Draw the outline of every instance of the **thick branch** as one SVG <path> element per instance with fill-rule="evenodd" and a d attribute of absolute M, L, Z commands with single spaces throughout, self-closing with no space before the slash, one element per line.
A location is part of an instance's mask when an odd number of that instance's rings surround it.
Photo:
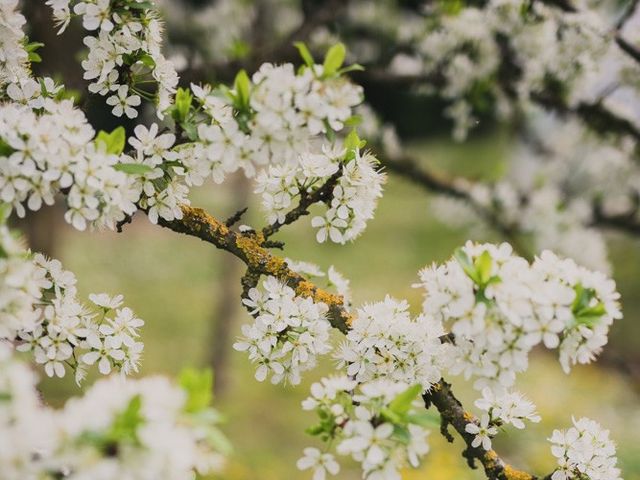
<path fill-rule="evenodd" d="M 310 297 L 319 302 L 323 302 L 329 306 L 329 319 L 333 327 L 345 332 L 351 320 L 351 316 L 344 308 L 343 297 L 325 291 L 290 269 L 282 258 L 274 255 L 263 246 L 264 240 L 263 234 L 247 233 L 243 234 L 233 231 L 223 223 L 201 209 L 188 206 L 182 206 L 183 218 L 170 221 L 162 219 L 158 220 L 160 225 L 176 232 L 196 237 L 232 254 L 245 263 L 249 272 L 254 275 L 268 275 L 276 277 L 295 289 L 297 294 L 306 297 Z"/>
<path fill-rule="evenodd" d="M 471 468 L 475 468 L 475 461 L 480 462 L 488 479 L 493 480 L 550 480 L 550 475 L 543 478 L 534 476 L 526 472 L 515 469 L 503 461 L 494 450 L 487 451 L 480 447 L 472 447 L 474 435 L 466 432 L 465 427 L 469 422 L 479 422 L 473 415 L 465 411 L 460 401 L 455 397 L 450 385 L 442 379 L 431 391 L 424 395 L 425 403 L 428 408 L 432 403 L 440 413 L 442 420 L 442 433 L 452 442 L 452 438 L 447 431 L 448 426 L 452 426 L 464 441 L 467 449 L 462 453 Z"/>

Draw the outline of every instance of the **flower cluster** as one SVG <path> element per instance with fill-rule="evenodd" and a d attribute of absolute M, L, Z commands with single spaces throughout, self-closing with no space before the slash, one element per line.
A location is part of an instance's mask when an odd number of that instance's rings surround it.
<path fill-rule="evenodd" d="M 398 301 L 388 297 L 384 301 L 364 306 L 358 309 L 345 340 L 335 356 L 339 361 L 338 368 L 344 368 L 348 376 L 360 383 L 380 378 L 411 384 L 419 383 L 426 391 L 441 379 L 441 371 L 445 367 L 451 345 L 441 342 L 440 337 L 445 333 L 440 321 L 424 315 L 412 318 L 408 310 L 409 306 L 406 301 Z"/>
<path fill-rule="evenodd" d="M 77 383 L 84 378 L 88 366 L 97 364 L 100 373 L 107 375 L 114 368 L 126 374 L 137 371 L 143 345 L 139 340 L 138 330 L 144 323 L 127 307 L 121 308 L 122 296 L 112 298 L 105 294 L 89 296 L 94 308 L 90 310 L 76 299 L 76 279 L 72 272 L 64 270 L 58 260 L 48 260 L 40 254 L 33 256 L 21 248 L 5 226 L 0 226 L 0 250 L 5 256 L 0 259 L 0 276 L 2 280 L 0 291 L 0 301 L 3 307 L 0 319 L 0 339 L 15 342 L 19 351 L 32 351 L 36 362 L 43 365 L 47 376 L 64 377 L 67 367 L 74 371 Z"/>
<path fill-rule="evenodd" d="M 311 225 L 318 228 L 316 238 L 320 243 L 324 242 L 327 238 L 336 243 L 344 243 L 354 239 L 365 229 L 367 221 L 373 218 L 374 212 L 378 198 L 382 196 L 382 185 L 385 179 L 383 175 L 376 170 L 377 159 L 368 152 L 363 155 L 356 149 L 347 154 L 341 168 L 341 175 L 332 191 L 330 204 L 323 216 L 312 217 Z"/>
<path fill-rule="evenodd" d="M 504 224 L 526 235 L 535 251 L 549 249 L 569 257 L 590 268 L 606 272 L 610 270 L 605 239 L 602 231 L 593 226 L 598 221 L 594 204 L 601 215 L 637 217 L 635 199 L 640 191 L 640 173 L 633 155 L 638 143 L 628 137 L 610 138 L 605 142 L 581 123 L 575 120 L 556 121 L 540 115 L 542 120 L 531 125 L 530 140 L 521 144 L 509 158 L 509 173 L 496 184 L 458 182 L 458 188 L 466 190 L 473 203 L 489 211 Z M 462 200 L 439 200 L 436 212 L 444 222 L 478 224 L 477 213 Z"/>
<path fill-rule="evenodd" d="M 604 429 L 596 422 L 584 417 L 577 420 L 573 419 L 574 426 L 566 430 L 555 430 L 549 440 L 552 444 L 551 450 L 553 455 L 557 458 L 559 467 L 551 476 L 551 480 L 576 480 L 580 479 L 599 480 L 621 480 L 621 472 L 616 466 L 617 462 L 615 444 L 609 439 L 609 431 Z"/>
<path fill-rule="evenodd" d="M 294 290 L 273 277 L 267 277 L 262 283 L 262 289 L 251 288 L 243 301 L 255 318 L 254 324 L 243 325 L 242 330 L 243 337 L 234 345 L 235 350 L 248 352 L 250 360 L 258 365 L 255 376 L 258 381 L 263 381 L 270 375 L 273 384 L 287 381 L 295 385 L 300 383 L 300 372 L 316 367 L 316 356 L 328 353 L 330 349 L 329 338 L 331 326 L 326 318 L 328 308 L 326 304 L 296 295 Z"/>
<path fill-rule="evenodd" d="M 609 327 L 614 320 L 621 317 L 615 283 L 604 275 L 576 265 L 571 259 L 561 259 L 546 250 L 531 265 L 524 259 L 513 254 L 510 245 L 474 244 L 470 242 L 456 252 L 455 258 L 441 266 L 428 267 L 420 272 L 422 283 L 416 285 L 425 289 L 424 312 L 451 325 L 456 345 L 456 360 L 451 372 L 477 377 L 476 387 L 491 385 L 512 386 L 517 373 L 526 370 L 528 363 L 528 354 L 534 346 L 543 343 L 548 348 L 559 348 L 562 367 L 568 372 L 572 364 L 590 362 L 606 342 Z"/>
<path fill-rule="evenodd" d="M 256 177 L 256 192 L 261 194 L 263 208 L 270 223 L 282 223 L 295 199 L 313 195 L 318 189 L 331 187 L 323 200 L 328 208 L 324 217 L 314 217 L 312 225 L 319 228 L 317 237 L 320 242 L 328 238 L 335 242 L 343 243 L 356 237 L 364 228 L 367 220 L 371 219 L 385 179 L 377 170 L 377 160 L 369 153 L 361 153 L 362 143 L 354 133 L 341 145 L 340 139 L 332 140 L 334 132 L 342 130 L 346 121 L 353 117 L 353 108 L 362 101 L 361 89 L 339 74 L 338 66 L 330 70 L 325 66 L 311 64 L 296 73 L 292 64 L 277 66 L 265 64 L 250 78 L 239 73 L 233 90 L 223 90 L 227 95 L 221 96 L 220 91 L 192 85 L 196 101 L 207 120 L 197 125 L 188 117 L 183 119 L 183 128 L 192 132 L 197 142 L 180 149 L 180 160 L 186 169 L 186 183 L 200 185 L 209 175 L 220 184 L 227 174 L 242 169 L 247 177 Z"/>
<path fill-rule="evenodd" d="M 35 305 L 40 301 L 41 292 L 49 283 L 44 277 L 44 272 L 32 262 L 25 259 L 24 248 L 18 239 L 14 237 L 6 226 L 0 224 L 0 339 L 14 339 L 20 331 L 31 330 L 36 326 L 39 316 Z"/>
<path fill-rule="evenodd" d="M 25 47 L 26 38 L 22 29 L 27 20 L 16 9 L 18 5 L 18 0 L 0 0 L 0 88 L 4 88 L 7 84 L 14 83 L 19 83 L 20 81 L 29 77 L 28 63 L 29 57 Z"/>
<path fill-rule="evenodd" d="M 16 359 L 8 345 L 0 344 L 0 461 L 3 466 L 3 479 L 31 478 L 79 480 L 89 478 L 124 478 L 142 480 L 147 478 L 189 480 L 197 473 L 202 475 L 220 471 L 228 448 L 216 425 L 218 415 L 210 406 L 211 375 L 186 372 L 179 387 L 159 376 L 133 381 L 114 376 L 97 382 L 82 397 L 70 399 L 61 411 L 42 406 L 35 386 L 36 378 L 26 365 Z"/>
<path fill-rule="evenodd" d="M 326 272 L 327 287 L 334 288 L 337 294 L 343 297 L 343 304 L 346 309 L 350 309 L 351 297 L 350 281 L 347 279 L 331 265 Z M 325 274 L 319 266 L 311 262 L 299 261 L 295 261 L 289 258 L 285 258 L 286 263 L 292 271 L 308 277 L 315 277 L 320 278 L 325 277 Z"/>
<path fill-rule="evenodd" d="M 103 142 L 93 142 L 94 132 L 82 112 L 74 108 L 70 100 L 58 102 L 47 98 L 43 103 L 42 114 L 37 114 L 26 106 L 7 104 L 0 106 L 0 140 L 2 144 L 0 167 L 0 197 L 3 202 L 12 204 L 19 216 L 24 216 L 23 201 L 32 210 L 38 210 L 44 204 L 53 204 L 56 192 L 66 190 L 67 211 L 64 218 L 77 229 L 84 230 L 89 222 L 113 227 L 116 223 L 135 211 L 139 193 L 130 176 L 114 168 L 119 160 L 118 156 L 108 152 Z"/>
<path fill-rule="evenodd" d="M 239 75 L 232 90 L 225 96 L 221 97 L 218 91 L 205 87 L 192 86 L 195 97 L 209 121 L 209 125 L 205 124 L 198 127 L 198 137 L 208 147 L 197 156 L 199 160 L 221 168 L 220 173 L 234 171 L 241 167 L 248 177 L 254 177 L 256 169 L 269 165 L 296 163 L 299 155 L 309 152 L 313 145 L 331 132 L 341 130 L 345 123 L 352 115 L 352 109 L 362 101 L 362 89 L 336 73 L 323 76 L 322 66 L 317 65 L 295 72 L 293 64 L 273 65 L 264 63 L 250 80 L 246 75 Z"/>
<path fill-rule="evenodd" d="M 159 126 L 154 123 L 148 128 L 142 125 L 136 126 L 134 130 L 135 137 L 128 138 L 129 144 L 135 149 L 128 155 L 122 155 L 120 161 L 125 164 L 130 165 L 139 174 L 135 176 L 134 186 L 140 193 L 139 207 L 146 210 L 149 220 L 153 223 L 157 223 L 159 218 L 171 221 L 177 218 L 182 218 L 182 211 L 180 205 L 190 203 L 187 197 L 188 187 L 183 183 L 184 169 L 176 167 L 179 154 L 173 147 L 176 139 L 174 134 L 170 133 L 159 134 Z"/>
<path fill-rule="evenodd" d="M 561 85 L 568 95 L 567 101 L 573 105 L 590 94 L 590 84 L 600 71 L 601 59 L 614 47 L 608 33 L 608 25 L 599 14 L 587 9 L 571 13 L 539 3 L 529 5 L 525 0 L 492 0 L 483 8 L 467 7 L 454 14 L 439 11 L 435 21 L 422 31 L 415 32 L 414 40 L 418 46 L 411 60 L 411 70 L 441 82 L 444 76 L 444 88 L 439 88 L 437 92 L 452 102 L 447 114 L 455 121 L 454 137 L 464 139 L 468 131 L 476 122 L 473 114 L 493 103 L 497 115 L 508 115 L 513 109 L 509 99 L 514 97 L 521 105 L 528 106 L 531 97 L 552 85 Z M 510 68 L 514 69 L 515 84 L 505 87 L 498 82 L 503 62 L 511 62 Z"/>
<path fill-rule="evenodd" d="M 113 106 L 112 113 L 119 117 L 123 115 L 134 119 L 138 114 L 136 109 L 141 103 L 142 98 L 155 101 L 158 106 L 159 117 L 170 106 L 178 81 L 178 76 L 173 66 L 161 53 L 162 33 L 162 24 L 151 2 L 144 0 L 126 0 L 115 3 L 109 0 L 47 0 L 47 4 L 51 6 L 54 18 L 61 27 L 60 32 L 64 30 L 71 20 L 72 12 L 82 17 L 82 25 L 86 30 L 96 34 L 85 37 L 84 42 L 89 49 L 87 58 L 82 62 L 85 79 L 92 82 L 89 86 L 89 91 L 107 97 L 107 104 Z M 154 84 L 155 89 L 147 89 L 150 83 Z"/>
<path fill-rule="evenodd" d="M 482 446 L 485 450 L 491 450 L 491 440 L 498 432 L 498 428 L 508 424 L 512 425 L 516 428 L 521 429 L 525 427 L 524 420 L 538 422 L 542 419 L 535 411 L 535 406 L 520 393 L 503 390 L 492 390 L 485 387 L 482 392 L 483 397 L 475 402 L 476 406 L 485 412 L 479 422 L 470 422 L 464 427 L 467 433 L 474 435 L 471 445 L 475 448 Z"/>
<path fill-rule="evenodd" d="M 405 383 L 382 379 L 359 383 L 344 376 L 325 378 L 311 386 L 311 396 L 303 402 L 303 409 L 317 411 L 321 423 L 308 430 L 310 434 L 318 436 L 328 444 L 335 444 L 337 453 L 344 456 L 349 456 L 362 465 L 363 477 L 369 480 L 400 480 L 399 470 L 406 466 L 418 467 L 420 460 L 429 450 L 426 440 L 428 433 L 423 426 L 432 421 L 427 414 L 417 412 L 421 390 L 420 384 L 409 387 Z M 313 469 L 315 478 L 323 478 L 325 470 L 334 475 L 340 469 L 333 455 L 328 453 L 322 454 L 316 449 L 305 449 L 305 456 L 297 463 L 300 469 Z"/>

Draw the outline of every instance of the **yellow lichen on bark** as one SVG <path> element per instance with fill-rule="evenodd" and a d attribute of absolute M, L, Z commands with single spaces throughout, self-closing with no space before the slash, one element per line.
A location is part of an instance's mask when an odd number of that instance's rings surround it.
<path fill-rule="evenodd" d="M 228 235 L 229 231 L 228 227 L 204 211 L 203 209 L 192 207 L 188 205 L 181 205 L 181 209 L 183 213 L 183 217 L 182 221 L 191 228 L 197 231 L 201 231 L 204 226 L 205 226 L 217 235 L 222 236 Z"/>
<path fill-rule="evenodd" d="M 505 476 L 508 480 L 531 480 L 535 477 L 527 473 L 519 470 L 514 469 L 514 468 L 507 464 L 504 468 L 504 472 Z"/>
<path fill-rule="evenodd" d="M 247 264 L 250 268 L 258 266 L 263 262 L 268 254 L 260 245 L 256 239 L 248 236 L 238 235 L 235 240 L 236 245 L 243 254 L 247 262 Z"/>

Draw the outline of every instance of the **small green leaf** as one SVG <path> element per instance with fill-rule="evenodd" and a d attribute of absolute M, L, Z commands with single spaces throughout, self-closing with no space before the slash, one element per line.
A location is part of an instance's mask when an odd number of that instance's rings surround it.
<path fill-rule="evenodd" d="M 389 405 L 389 409 L 398 414 L 402 415 L 406 414 L 409 410 L 413 401 L 425 390 L 420 384 L 415 384 L 404 391 L 397 396 Z"/>
<path fill-rule="evenodd" d="M 470 259 L 466 253 L 462 248 L 457 248 L 454 253 L 454 257 L 462 267 L 464 272 L 476 283 L 479 284 L 480 282 L 475 268 Z"/>
<path fill-rule="evenodd" d="M 311 427 L 309 427 L 304 431 L 308 434 L 312 436 L 316 436 L 322 434 L 325 430 L 323 425 L 322 424 L 318 424 Z"/>
<path fill-rule="evenodd" d="M 463 0 L 440 0 L 440 7 L 443 13 L 451 15 L 457 15 L 464 9 L 464 4 Z"/>
<path fill-rule="evenodd" d="M 139 175 L 143 175 L 149 173 L 153 171 L 153 168 L 147 165 L 136 163 L 119 163 L 113 166 L 115 170 L 123 172 L 127 174 Z"/>
<path fill-rule="evenodd" d="M 429 411 L 417 413 L 406 415 L 407 422 L 418 425 L 425 427 L 435 427 L 440 426 L 440 420 L 439 415 Z"/>
<path fill-rule="evenodd" d="M 411 435 L 409 431 L 406 427 L 398 425 L 394 425 L 394 427 L 393 436 L 402 443 L 407 444 L 411 441 Z"/>
<path fill-rule="evenodd" d="M 243 68 L 238 73 L 235 78 L 234 83 L 234 89 L 236 93 L 236 97 L 237 103 L 236 107 L 240 109 L 246 109 L 249 105 L 251 83 L 247 73 Z"/>
<path fill-rule="evenodd" d="M 304 42 L 294 42 L 294 46 L 296 47 L 300 54 L 303 60 L 308 67 L 313 67 L 315 62 L 311 53 Z"/>
<path fill-rule="evenodd" d="M 352 129 L 345 139 L 344 143 L 344 147 L 348 150 L 354 150 L 360 148 L 361 141 L 355 129 Z"/>
<path fill-rule="evenodd" d="M 187 135 L 188 139 L 193 142 L 197 140 L 198 138 L 197 129 L 194 123 L 190 122 L 185 122 L 181 124 L 181 126 Z"/>
<path fill-rule="evenodd" d="M 137 442 L 137 430 L 139 426 L 143 424 L 145 420 L 141 413 L 142 399 L 140 395 L 133 396 L 124 410 L 115 415 L 108 437 L 113 442 L 120 442 L 122 441 Z"/>
<path fill-rule="evenodd" d="M 34 52 L 29 52 L 28 55 L 28 61 L 32 63 L 40 63 L 42 60 L 41 56 L 38 53 Z"/>
<path fill-rule="evenodd" d="M 15 150 L 6 142 L 2 139 L 0 139 L 0 156 L 5 157 L 11 155 Z"/>
<path fill-rule="evenodd" d="M 340 75 L 354 71 L 363 71 L 366 69 L 361 65 L 356 63 L 340 69 L 336 72 Z"/>
<path fill-rule="evenodd" d="M 330 48 L 325 57 L 323 64 L 323 76 L 329 77 L 337 73 L 344 61 L 346 56 L 346 49 L 344 43 L 338 43 Z"/>
<path fill-rule="evenodd" d="M 31 52 L 35 51 L 40 48 L 44 46 L 46 44 L 39 42 L 30 42 L 25 45 L 25 49 L 27 52 Z"/>
<path fill-rule="evenodd" d="M 196 412 L 205 409 L 210 406 L 213 398 L 213 372 L 209 369 L 200 371 L 195 369 L 184 369 L 181 374 L 179 380 L 180 385 L 186 392 L 188 397 L 185 407 L 185 411 L 190 412 Z"/>
<path fill-rule="evenodd" d="M 12 210 L 12 205 L 8 203 L 0 203 L 0 225 L 2 225 L 6 224 Z M 4 250 L 0 248 L 1 252 L 1 257 L 6 258 L 7 254 Z"/>
<path fill-rule="evenodd" d="M 191 93 L 188 89 L 179 88 L 176 93 L 175 102 L 175 106 L 173 112 L 173 116 L 175 120 L 179 123 L 183 122 L 187 119 L 192 103 L 193 97 Z"/>
<path fill-rule="evenodd" d="M 344 121 L 344 125 L 348 127 L 355 127 L 361 124 L 362 122 L 362 116 L 360 115 L 353 115 Z"/>
<path fill-rule="evenodd" d="M 491 277 L 492 263 L 492 259 L 490 253 L 486 250 L 474 260 L 474 265 L 477 275 L 480 282 L 480 286 L 485 286 L 488 282 Z"/>
<path fill-rule="evenodd" d="M 155 68 L 156 64 L 155 60 L 148 54 L 143 54 L 139 59 L 139 61 L 149 68 Z"/>
<path fill-rule="evenodd" d="M 104 144 L 106 152 L 110 154 L 119 155 L 123 152 L 124 149 L 126 136 L 124 127 L 119 126 L 110 133 L 104 131 L 100 131 L 96 137 L 96 143 L 100 142 Z"/>
<path fill-rule="evenodd" d="M 381 411 L 381 416 L 387 421 L 396 424 L 403 423 L 403 416 L 392 409 L 390 408 L 382 408 Z"/>

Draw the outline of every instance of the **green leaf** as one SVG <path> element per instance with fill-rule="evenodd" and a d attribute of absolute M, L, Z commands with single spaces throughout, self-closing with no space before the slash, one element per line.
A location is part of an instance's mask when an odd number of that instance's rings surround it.
<path fill-rule="evenodd" d="M 209 369 L 204 370 L 188 369 L 184 369 L 180 375 L 179 380 L 179 384 L 187 392 L 187 401 L 185 407 L 185 411 L 190 412 L 196 412 L 205 409 L 210 406 L 213 398 L 213 372 Z"/>
<path fill-rule="evenodd" d="M 143 54 L 139 59 L 139 61 L 149 68 L 153 68 L 157 65 L 156 64 L 155 60 L 148 54 Z"/>
<path fill-rule="evenodd" d="M 396 412 L 390 408 L 382 408 L 381 411 L 381 415 L 385 420 L 394 424 L 398 424 L 403 423 L 403 415 L 400 414 Z"/>
<path fill-rule="evenodd" d="M 316 436 L 322 434 L 325 430 L 323 424 L 318 424 L 313 426 L 309 427 L 305 430 L 306 433 L 312 436 Z"/>
<path fill-rule="evenodd" d="M 236 100 L 237 104 L 236 107 L 240 109 L 246 109 L 249 105 L 250 91 L 251 87 L 251 83 L 247 73 L 243 68 L 238 73 L 235 78 L 234 83 L 234 89 L 236 93 Z"/>
<path fill-rule="evenodd" d="M 29 52 L 28 55 L 28 61 L 32 63 L 40 63 L 42 60 L 41 56 L 38 53 L 34 52 Z"/>
<path fill-rule="evenodd" d="M 363 119 L 361 115 L 353 115 L 344 121 L 344 125 L 348 127 L 355 127 L 361 124 Z"/>
<path fill-rule="evenodd" d="M 340 69 L 336 72 L 340 75 L 354 71 L 363 71 L 366 69 L 361 65 L 356 63 Z"/>
<path fill-rule="evenodd" d="M 398 425 L 394 425 L 394 427 L 393 436 L 402 443 L 407 444 L 409 443 L 411 439 L 411 435 L 409 431 L 406 427 Z"/>
<path fill-rule="evenodd" d="M 95 139 L 96 143 L 101 142 L 105 145 L 106 152 L 110 154 L 119 155 L 123 152 L 124 149 L 126 136 L 124 127 L 119 126 L 110 133 L 103 131 L 99 132 Z"/>
<path fill-rule="evenodd" d="M 197 129 L 195 124 L 191 122 L 184 122 L 181 126 L 187 135 L 188 139 L 193 142 L 197 140 L 198 136 Z"/>
<path fill-rule="evenodd" d="M 0 139 L 0 156 L 5 157 L 11 155 L 15 150 L 6 142 L 2 139 Z"/>
<path fill-rule="evenodd" d="M 482 254 L 475 259 L 474 264 L 475 270 L 479 280 L 481 286 L 485 286 L 488 282 L 491 277 L 492 259 L 490 254 L 486 249 Z"/>
<path fill-rule="evenodd" d="M 425 427 L 436 427 L 440 426 L 440 419 L 438 414 L 428 411 L 423 412 L 406 415 L 406 420 L 410 423 L 418 425 Z"/>
<path fill-rule="evenodd" d="M 440 0 L 440 7 L 442 12 L 446 14 L 453 15 L 457 15 L 463 10 L 464 6 L 464 0 Z"/>
<path fill-rule="evenodd" d="M 345 139 L 344 143 L 344 147 L 348 150 L 354 150 L 360 148 L 361 141 L 355 129 L 352 129 Z"/>
<path fill-rule="evenodd" d="M 139 175 L 143 175 L 149 173 L 153 171 L 153 168 L 147 165 L 136 163 L 119 163 L 113 166 L 115 170 L 123 172 L 127 174 Z"/>
<path fill-rule="evenodd" d="M 415 384 L 407 389 L 403 392 L 398 395 L 389 405 L 389 409 L 398 414 L 402 415 L 406 414 L 409 410 L 413 401 L 424 391 L 423 387 L 419 384 Z"/>
<path fill-rule="evenodd" d="M 30 42 L 25 45 L 25 50 L 28 52 L 33 52 L 40 48 L 44 46 L 46 44 L 39 42 Z"/>
<path fill-rule="evenodd" d="M 188 89 L 179 88 L 176 93 L 175 102 L 175 108 L 173 111 L 173 117 L 178 123 L 182 123 L 186 120 L 190 110 L 192 103 L 193 97 L 191 93 Z"/>
<path fill-rule="evenodd" d="M 126 441 L 137 442 L 137 430 L 139 426 L 143 424 L 145 420 L 141 413 L 142 399 L 140 395 L 133 396 L 124 410 L 115 415 L 111 428 L 108 435 L 109 440 L 116 442 Z"/>
<path fill-rule="evenodd" d="M 293 42 L 303 60 L 308 67 L 313 67 L 315 62 L 311 53 L 304 42 Z"/>
<path fill-rule="evenodd" d="M 12 210 L 12 205 L 8 203 L 0 203 L 0 225 L 2 225 L 6 224 Z M 2 250 L 3 255 L 0 256 L 6 257 L 8 255 Z"/>
<path fill-rule="evenodd" d="M 346 49 L 344 43 L 338 43 L 330 48 L 325 57 L 323 64 L 323 76 L 329 77 L 337 73 L 343 63 L 345 59 L 346 53 Z"/>
<path fill-rule="evenodd" d="M 475 268 L 470 259 L 466 253 L 462 248 L 457 248 L 454 253 L 454 258 L 456 259 L 463 269 L 463 270 L 475 283 L 480 284 L 480 282 Z"/>

